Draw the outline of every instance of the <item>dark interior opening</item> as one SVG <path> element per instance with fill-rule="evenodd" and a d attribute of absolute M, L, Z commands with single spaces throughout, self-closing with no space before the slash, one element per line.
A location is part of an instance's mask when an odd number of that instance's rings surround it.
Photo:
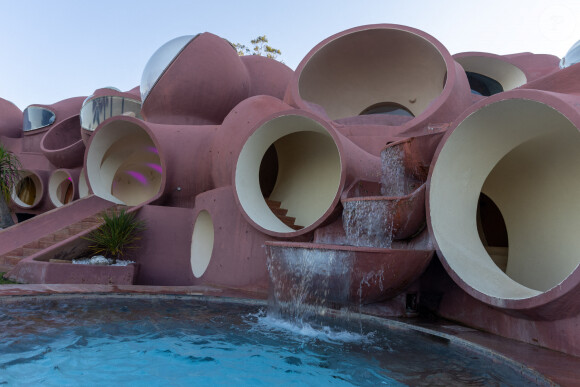
<path fill-rule="evenodd" d="M 397 103 L 391 102 L 381 102 L 372 105 L 364 109 L 360 114 L 361 115 L 386 114 L 405 116 L 410 117 L 414 117 L 410 110 L 403 106 Z"/>
<path fill-rule="evenodd" d="M 26 204 L 30 206 L 33 205 L 36 199 L 36 188 L 33 179 L 29 176 L 28 176 L 19 181 L 16 191 L 19 199 Z"/>
<path fill-rule="evenodd" d="M 502 85 L 497 81 L 491 78 L 481 74 L 472 72 L 466 72 L 466 73 L 471 90 L 471 93 L 474 94 L 484 96 L 490 96 L 504 91 Z"/>
<path fill-rule="evenodd" d="M 27 220 L 32 218 L 36 216 L 35 214 L 23 213 L 16 213 L 17 221 L 19 223 Z"/>
<path fill-rule="evenodd" d="M 62 196 L 58 199 L 64 204 L 68 204 L 72 200 L 73 194 L 73 185 L 71 181 L 67 179 L 61 183 L 58 190 Z"/>
<path fill-rule="evenodd" d="M 507 268 L 509 252 L 507 228 L 502 214 L 497 205 L 485 194 L 481 193 L 478 204 L 477 213 L 477 226 L 480 238 L 482 243 L 490 257 L 499 268 L 505 272 Z"/>
<path fill-rule="evenodd" d="M 261 192 L 264 198 L 269 198 L 275 186 L 277 180 L 278 172 L 278 157 L 275 146 L 273 143 L 266 151 L 263 157 L 260 165 L 259 174 L 259 180 Z"/>
<path fill-rule="evenodd" d="M 480 234 L 484 236 L 482 242 L 487 246 L 508 247 L 508 236 L 505 222 L 500 210 L 494 202 L 485 194 L 481 193 L 478 204 L 478 227 L 481 227 Z"/>

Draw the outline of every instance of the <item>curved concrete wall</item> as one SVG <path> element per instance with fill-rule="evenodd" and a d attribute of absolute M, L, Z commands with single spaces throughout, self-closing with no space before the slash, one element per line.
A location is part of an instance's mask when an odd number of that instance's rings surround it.
<path fill-rule="evenodd" d="M 44 188 L 46 184 L 46 174 L 41 171 L 37 171 L 23 170 L 21 173 L 21 178 L 14 188 L 11 197 L 14 204 L 19 207 L 25 209 L 32 209 L 38 206 L 44 200 Z"/>
<path fill-rule="evenodd" d="M 351 32 L 329 41 L 309 57 L 300 74 L 299 83 L 299 93 L 302 99 L 322 107 L 330 118 L 334 120 L 346 117 L 357 116 L 367 108 L 378 103 L 393 102 L 403 106 L 417 116 L 423 112 L 429 105 L 443 91 L 447 69 L 445 61 L 442 55 L 432 42 L 410 31 L 393 28 L 374 28 Z"/>
<path fill-rule="evenodd" d="M 81 166 L 83 162 L 85 147 L 81 135 L 81 131 L 79 115 L 75 115 L 66 119 L 51 127 L 42 138 L 40 145 L 41 150 L 47 159 L 54 165 L 59 168 L 73 168 Z"/>
<path fill-rule="evenodd" d="M 574 233 L 580 226 L 580 203 L 578 199 L 580 184 L 574 176 L 580 175 L 580 137 L 577 114 L 559 99 L 537 92 L 514 91 L 500 95 L 464 114 L 439 148 L 430 178 L 429 203 L 430 227 L 444 261 L 453 277 L 471 294 L 486 302 L 502 305 L 502 300 L 521 300 L 534 297 L 558 286 L 577 270 L 580 260 L 578 255 L 580 240 Z M 506 273 L 495 265 L 478 234 L 476 212 L 481 192 L 496 203 L 506 223 L 509 247 Z M 575 125 L 562 111 L 575 116 Z"/>
<path fill-rule="evenodd" d="M 53 172 L 49 178 L 48 187 L 48 193 L 50 200 L 55 207 L 61 207 L 79 198 L 79 191 L 76 187 L 79 179 L 80 169 L 72 170 L 60 169 Z"/>
<path fill-rule="evenodd" d="M 296 115 L 286 115 L 274 119 L 259 127 L 250 137 L 241 151 L 236 167 L 235 184 L 237 195 L 244 210 L 252 220 L 265 229 L 277 232 L 294 232 L 294 230 L 283 223 L 268 207 L 260 190 L 259 171 L 263 157 L 270 146 L 275 146 L 278 162 L 278 171 L 277 178 L 269 198 L 281 202 L 283 208 L 288 209 L 288 216 L 296 217 L 296 224 L 306 227 L 311 225 L 327 211 L 339 192 L 342 171 L 340 154 L 335 141 L 325 128 L 314 120 Z"/>
<path fill-rule="evenodd" d="M 340 135 L 327 123 L 311 115 L 297 111 L 281 112 L 257 127 L 248 138 L 239 154 L 235 169 L 234 182 L 235 192 L 243 213 L 262 231 L 272 235 L 283 236 L 289 233 L 310 231 L 331 215 L 337 205 L 345 185 L 350 183 L 355 176 L 365 176 L 370 179 L 377 178 L 380 168 L 380 159 L 365 152 Z M 286 216 L 295 218 L 295 225 L 303 228 L 298 231 L 283 222 L 269 207 L 266 199 L 280 203 L 280 208 L 287 210 Z M 261 169 L 274 162 L 278 168 L 268 177 L 260 176 Z M 263 192 L 264 186 L 268 187 L 269 194 Z"/>
<path fill-rule="evenodd" d="M 120 120 L 111 119 L 103 124 L 92 137 L 86 156 L 85 168 L 87 179 L 92 190 L 97 196 L 116 203 L 131 205 L 136 205 L 153 198 L 161 192 L 161 163 L 157 146 L 152 139 L 149 133 L 134 121 Z"/>
<path fill-rule="evenodd" d="M 78 185 L 77 189 L 79 197 L 79 198 L 83 198 L 89 195 L 89 188 L 87 182 L 87 180 L 84 167 L 82 168 L 79 174 Z"/>
<path fill-rule="evenodd" d="M 493 79 L 500 83 L 505 91 L 513 89 L 527 83 L 527 79 L 525 73 L 518 67 L 510 63 L 500 56 L 491 54 L 479 53 L 462 53 L 454 56 L 454 59 L 463 67 L 465 71 L 481 74 Z"/>

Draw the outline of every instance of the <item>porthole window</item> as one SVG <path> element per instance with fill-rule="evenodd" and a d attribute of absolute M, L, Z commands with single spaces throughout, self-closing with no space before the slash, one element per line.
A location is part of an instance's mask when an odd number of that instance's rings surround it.
<path fill-rule="evenodd" d="M 103 96 L 85 100 L 81 109 L 80 116 L 81 127 L 86 130 L 94 131 L 100 123 L 113 116 L 128 115 L 141 119 L 141 102 L 131 99 L 118 96 Z"/>
<path fill-rule="evenodd" d="M 55 122 L 56 117 L 55 113 L 48 109 L 38 106 L 29 106 L 24 110 L 23 115 L 23 131 L 30 131 L 38 129 L 49 126 Z"/>

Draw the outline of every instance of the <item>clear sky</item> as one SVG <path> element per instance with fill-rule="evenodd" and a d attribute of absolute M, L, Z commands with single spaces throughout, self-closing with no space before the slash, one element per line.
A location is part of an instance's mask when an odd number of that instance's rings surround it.
<path fill-rule="evenodd" d="M 234 42 L 247 43 L 257 36 L 266 34 L 271 45 L 282 50 L 282 58 L 293 70 L 316 44 L 330 35 L 358 25 L 381 23 L 402 24 L 423 30 L 438 39 L 453 54 L 466 51 L 479 51 L 506 54 L 528 51 L 563 56 L 580 37 L 580 2 L 576 0 L 488 0 L 484 1 L 452 0 L 429 1 L 425 0 L 296 0 L 292 1 L 226 0 L 201 1 L 193 0 L 50 0 L 32 0 L 28 1 L 0 0 L 0 97 L 10 100 L 22 109 L 33 103 L 50 104 L 69 97 L 91 94 L 98 87 L 113 86 L 126 90 L 139 85 L 142 71 L 151 55 L 163 44 L 174 37 L 208 31 Z"/>

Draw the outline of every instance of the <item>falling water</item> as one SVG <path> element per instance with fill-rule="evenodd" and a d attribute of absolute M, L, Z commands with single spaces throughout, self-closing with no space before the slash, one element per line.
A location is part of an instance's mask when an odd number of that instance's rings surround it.
<path fill-rule="evenodd" d="M 269 251 L 267 264 L 272 284 L 270 298 L 269 313 L 291 319 L 297 324 L 324 314 L 326 309 L 347 304 L 350 298 L 351 282 L 351 277 L 354 261 L 353 252 L 342 250 L 333 250 L 277 246 L 268 246 Z"/>
<path fill-rule="evenodd" d="M 407 192 L 404 161 L 404 151 L 402 147 L 398 146 L 392 146 L 385 149 L 381 152 L 382 177 L 381 178 L 381 193 L 383 196 L 392 197 L 404 196 Z"/>
<path fill-rule="evenodd" d="M 385 248 L 391 248 L 393 237 L 393 215 L 397 202 L 396 200 L 350 200 L 343 203 L 344 208 L 342 218 L 348 244 L 353 246 Z"/>

